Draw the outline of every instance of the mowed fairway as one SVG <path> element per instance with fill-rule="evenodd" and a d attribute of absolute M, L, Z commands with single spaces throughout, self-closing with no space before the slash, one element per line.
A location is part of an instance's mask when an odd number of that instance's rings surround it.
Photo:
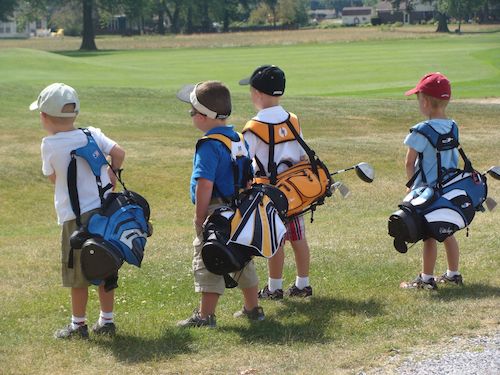
<path fill-rule="evenodd" d="M 420 272 L 421 242 L 404 255 L 395 252 L 387 232 L 387 219 L 404 195 L 404 137 L 411 125 L 421 120 L 415 98 L 405 99 L 403 95 L 425 72 L 441 71 L 451 79 L 454 97 L 448 112 L 460 125 L 462 146 L 480 171 L 500 162 L 500 36 L 499 32 L 460 35 L 430 36 L 426 34 L 412 38 L 225 48 L 180 48 L 112 50 L 89 54 L 3 47 L 0 40 L 0 291 L 0 372 L 7 374 L 231 374 L 354 373 L 392 362 L 389 357 L 409 354 L 414 347 L 437 347 L 455 335 L 471 335 L 498 332 L 500 304 L 500 210 L 477 214 L 467 238 L 465 231 L 458 232 L 464 288 L 442 287 L 436 292 L 399 290 L 399 282 Z M 187 105 L 175 99 L 175 91 L 184 84 L 209 79 L 223 80 L 233 92 L 233 122 L 238 130 L 254 112 L 247 89 L 236 83 L 263 62 L 281 65 L 288 77 L 283 105 L 300 116 L 305 138 L 332 171 L 366 160 L 376 168 L 376 181 L 369 186 L 348 173 L 341 177 L 352 193 L 345 201 L 336 196 L 318 209 L 307 231 L 312 252 L 311 279 L 315 295 L 308 301 L 263 302 L 267 320 L 256 325 L 231 317 L 243 305 L 240 291 L 227 290 L 217 309 L 218 328 L 214 330 L 179 330 L 174 323 L 189 316 L 200 298 L 193 291 L 191 269 L 193 208 L 188 194 L 194 144 L 201 135 L 191 124 Z M 60 80 L 78 89 L 82 105 L 78 125 L 100 127 L 127 150 L 124 177 L 128 187 L 149 198 L 155 228 L 141 270 L 125 264 L 121 271 L 115 311 L 119 333 L 114 339 L 96 338 L 86 341 L 61 342 L 51 338 L 54 330 L 67 324 L 70 314 L 68 291 L 60 286 L 59 232 L 53 206 L 53 188 L 41 173 L 40 140 L 45 136 L 36 113 L 30 113 L 27 108 L 45 86 Z M 285 287 L 292 283 L 296 273 L 290 246 L 286 247 Z M 91 325 L 98 317 L 97 293 L 91 289 L 87 316 Z M 447 270 L 443 246 L 439 248 L 436 274 Z M 500 183 L 490 179 L 489 195 L 500 201 Z M 256 259 L 262 286 L 267 277 L 265 260 Z"/>

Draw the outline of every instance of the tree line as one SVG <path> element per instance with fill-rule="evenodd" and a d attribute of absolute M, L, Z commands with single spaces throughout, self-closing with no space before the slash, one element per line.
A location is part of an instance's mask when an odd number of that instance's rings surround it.
<path fill-rule="evenodd" d="M 95 32 L 111 22 L 116 15 L 122 15 L 127 19 L 128 29 L 133 29 L 142 34 L 152 32 L 163 35 L 167 33 L 200 33 L 217 31 L 228 32 L 231 25 L 269 25 L 274 28 L 278 27 L 298 27 L 308 23 L 308 9 L 336 9 L 338 13 L 344 6 L 375 6 L 378 0 L 0 0 L 0 20 L 8 19 L 15 11 L 18 22 L 27 22 L 43 18 L 47 19 L 51 27 L 64 27 L 68 34 L 82 35 L 81 50 L 95 50 Z M 466 20 L 478 14 L 489 14 L 489 9 L 500 6 L 500 0 L 390 0 L 396 10 L 404 2 L 407 12 L 419 1 L 433 3 L 437 11 L 439 23 L 437 31 L 448 32 L 447 22 L 450 16 L 460 20 Z"/>

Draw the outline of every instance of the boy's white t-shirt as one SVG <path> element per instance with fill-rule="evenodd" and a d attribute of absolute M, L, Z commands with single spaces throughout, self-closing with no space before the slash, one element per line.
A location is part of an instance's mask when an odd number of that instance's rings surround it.
<path fill-rule="evenodd" d="M 306 158 L 306 153 L 300 144 L 296 140 L 277 144 L 275 145 L 274 154 L 274 160 L 278 166 L 277 174 L 282 172 L 289 168 L 286 164 L 279 164 L 283 161 L 289 161 L 292 165 L 298 163 Z M 244 132 L 244 140 L 248 143 L 250 156 L 253 160 L 253 165 L 254 171 L 258 171 L 259 167 L 255 161 L 256 156 L 265 168 L 266 177 L 270 175 L 268 170 L 269 154 L 269 145 L 267 144 L 250 131 Z M 288 119 L 289 115 L 282 106 L 274 106 L 259 111 L 253 119 L 259 121 L 271 124 L 280 124 L 284 122 Z M 299 135 L 302 137 L 302 130 Z"/>
<path fill-rule="evenodd" d="M 69 220 L 76 219 L 72 209 L 67 184 L 67 172 L 71 157 L 70 152 L 87 144 L 87 138 L 81 129 L 76 129 L 71 131 L 57 133 L 46 137 L 42 139 L 41 147 L 42 163 L 42 171 L 45 176 L 56 175 L 54 200 L 59 226 Z M 87 161 L 77 156 L 77 186 L 80 205 L 81 214 L 100 207 L 101 203 L 95 177 Z M 88 128 L 97 144 L 105 156 L 107 156 L 116 143 L 103 134 L 99 128 L 89 127 Z M 109 184 L 110 180 L 106 170 L 107 166 L 103 166 L 101 170 L 101 179 L 103 187 Z"/>

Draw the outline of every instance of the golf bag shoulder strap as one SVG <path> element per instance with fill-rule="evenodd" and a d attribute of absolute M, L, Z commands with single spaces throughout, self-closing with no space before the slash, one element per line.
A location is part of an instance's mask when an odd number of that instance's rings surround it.
<path fill-rule="evenodd" d="M 96 179 L 96 183 L 98 188 L 99 196 L 102 203 L 104 200 L 104 194 L 114 186 L 110 183 L 103 187 L 101 180 L 101 172 L 102 166 L 110 165 L 94 139 L 88 128 L 80 128 L 87 137 L 87 145 L 71 151 L 71 160 L 68 167 L 67 180 L 68 191 L 73 212 L 74 212 L 78 226 L 81 226 L 80 217 L 80 207 L 77 186 L 77 169 L 76 156 L 83 158 L 89 165 Z"/>
<path fill-rule="evenodd" d="M 410 132 L 415 132 L 420 134 L 424 136 L 431 144 L 436 150 L 441 151 L 450 150 L 459 146 L 459 140 L 458 128 L 455 122 L 452 122 L 452 126 L 449 132 L 442 134 L 436 131 L 434 127 L 427 121 L 420 124 L 415 127 L 410 129 Z"/>
<path fill-rule="evenodd" d="M 221 133 L 215 133 L 207 135 L 198 140 L 196 146 L 196 150 L 200 147 L 202 143 L 212 140 L 218 141 L 223 144 L 230 155 L 232 164 L 234 188 L 234 197 L 236 197 L 240 190 L 246 187 L 246 181 L 253 179 L 253 174 L 250 160 L 242 133 L 236 132 L 238 140 L 234 140 L 230 137 Z M 214 185 L 214 190 L 222 199 L 227 200 L 215 184 Z"/>
<path fill-rule="evenodd" d="M 277 124 L 272 124 L 261 121 L 255 120 L 253 119 L 247 122 L 243 130 L 243 134 L 248 131 L 254 134 L 264 142 L 269 145 L 273 141 L 269 133 L 269 127 L 271 126 L 276 129 L 276 134 L 274 138 L 274 144 L 277 144 L 296 140 L 294 134 L 287 131 L 287 122 L 291 122 L 290 123 L 299 134 L 301 130 L 300 125 L 298 119 L 296 115 L 292 113 L 288 113 L 288 118 L 284 122 Z"/>
<path fill-rule="evenodd" d="M 470 161 L 461 147 L 459 141 L 459 137 L 458 128 L 455 122 L 453 120 L 451 130 L 444 134 L 439 134 L 430 123 L 426 121 L 410 129 L 411 134 L 413 132 L 420 134 L 425 137 L 436 150 L 437 168 L 437 183 L 439 187 L 442 182 L 443 176 L 443 170 L 441 162 L 441 156 L 440 152 L 454 149 L 456 148 L 464 161 L 464 171 L 472 171 L 473 169 Z M 419 165 L 418 169 L 406 185 L 407 187 L 411 187 L 419 174 L 422 174 L 422 181 L 426 183 L 426 177 L 423 171 L 423 153 L 419 153 Z"/>

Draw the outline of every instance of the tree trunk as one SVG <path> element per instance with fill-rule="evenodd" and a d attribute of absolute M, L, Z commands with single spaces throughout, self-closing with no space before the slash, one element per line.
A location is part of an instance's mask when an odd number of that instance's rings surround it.
<path fill-rule="evenodd" d="M 95 42 L 95 37 L 93 19 L 93 0 L 82 0 L 83 8 L 83 28 L 82 43 L 79 50 L 95 51 L 97 48 Z"/>
<path fill-rule="evenodd" d="M 158 11 L 158 33 L 161 35 L 165 35 L 166 32 L 165 27 L 165 20 L 164 13 L 165 15 L 164 9 L 162 5 L 160 5 Z"/>
<path fill-rule="evenodd" d="M 438 26 L 436 32 L 438 32 L 449 33 L 449 31 L 447 21 L 448 16 L 444 13 L 438 12 Z"/>

